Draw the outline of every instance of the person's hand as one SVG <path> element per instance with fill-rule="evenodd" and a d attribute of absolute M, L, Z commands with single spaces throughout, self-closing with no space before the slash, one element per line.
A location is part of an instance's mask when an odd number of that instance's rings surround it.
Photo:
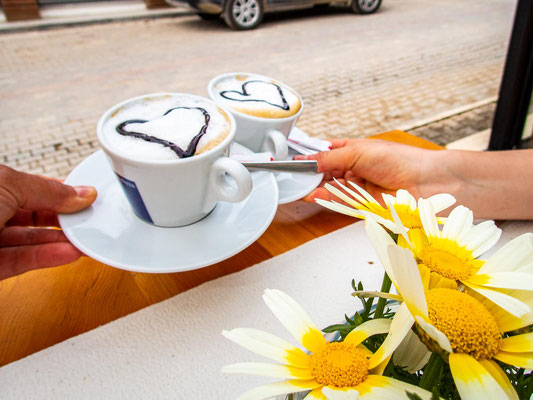
<path fill-rule="evenodd" d="M 322 185 L 303 199 L 307 201 L 313 201 L 317 198 L 328 200 L 339 200 L 322 186 L 328 182 L 334 185 L 333 177 L 343 183 L 349 180 L 354 182 L 365 189 L 379 201 L 383 201 L 380 193 L 394 193 L 399 189 L 406 189 L 416 197 L 425 195 L 431 191 L 431 186 L 438 183 L 438 163 L 434 163 L 434 155 L 440 151 L 422 149 L 393 142 L 372 139 L 332 139 L 332 151 L 323 152 L 308 156 L 296 156 L 295 159 L 309 159 L 318 161 L 318 171 L 324 173 Z"/>
<path fill-rule="evenodd" d="M 16 171 L 0 164 L 0 280 L 34 269 L 63 265 L 75 261 L 83 254 L 71 244 L 60 230 L 50 228 L 58 226 L 57 213 L 72 213 L 88 207 L 96 198 L 96 190 L 92 187 L 71 187 L 54 180 Z"/>

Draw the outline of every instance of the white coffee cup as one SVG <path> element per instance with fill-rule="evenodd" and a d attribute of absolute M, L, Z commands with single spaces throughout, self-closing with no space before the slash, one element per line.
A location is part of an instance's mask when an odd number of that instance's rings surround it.
<path fill-rule="evenodd" d="M 235 118 L 237 125 L 235 137 L 235 141 L 243 145 L 254 152 L 260 152 L 267 151 L 272 153 L 275 160 L 285 160 L 288 156 L 288 148 L 287 139 L 290 133 L 303 111 L 303 101 L 301 97 L 298 93 L 288 86 L 274 79 L 262 75 L 240 72 L 235 73 L 227 73 L 217 76 L 210 81 L 207 88 L 209 97 L 219 105 L 227 107 Z M 234 77 L 237 77 L 245 79 L 266 81 L 276 85 L 297 98 L 299 106 L 298 111 L 289 116 L 273 117 L 265 117 L 253 115 L 246 111 L 232 107 L 232 102 L 222 97 L 220 86 L 224 82 Z M 259 101 L 257 99 L 245 101 Z"/>
<path fill-rule="evenodd" d="M 252 191 L 252 181 L 250 173 L 242 164 L 228 158 L 230 146 L 234 139 L 236 123 L 230 112 L 223 107 L 215 105 L 211 100 L 197 96 L 177 93 L 156 93 L 133 98 L 117 104 L 104 113 L 98 122 L 97 135 L 100 143 L 110 163 L 135 214 L 143 220 L 158 226 L 169 227 L 183 226 L 199 221 L 213 210 L 218 201 L 237 202 L 244 200 Z M 229 123 L 229 131 L 224 139 L 213 148 L 202 153 L 185 158 L 165 159 L 147 159 L 126 153 L 110 140 L 110 130 L 121 111 L 137 102 L 153 101 L 175 99 L 189 99 L 197 103 L 207 102 L 221 112 Z M 234 184 L 227 182 L 226 174 L 233 178 Z"/>

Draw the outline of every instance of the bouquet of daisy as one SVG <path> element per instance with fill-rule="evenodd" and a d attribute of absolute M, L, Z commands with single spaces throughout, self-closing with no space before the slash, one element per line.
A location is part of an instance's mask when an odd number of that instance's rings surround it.
<path fill-rule="evenodd" d="M 441 194 L 418 201 L 405 190 L 399 190 L 395 196 L 385 194 L 383 207 L 366 191 L 353 183 L 348 187 L 338 183 L 339 187 L 325 186 L 345 203 L 316 200 L 327 208 L 365 220 L 366 232 L 385 271 L 381 291 L 369 291 L 353 280 L 354 295 L 361 300 L 363 308 L 352 317 L 345 316 L 346 322 L 328 327 L 321 331 L 302 308 L 288 295 L 278 290 L 266 290 L 263 297 L 268 307 L 305 350 L 269 333 L 254 329 L 240 328 L 222 332 L 226 338 L 277 363 L 240 363 L 224 367 L 223 372 L 259 375 L 283 379 L 245 392 L 239 399 L 259 400 L 267 398 L 320 400 L 393 399 L 531 399 L 533 391 L 533 233 L 524 234 L 507 243 L 487 259 L 480 258 L 500 240 L 501 231 L 492 220 L 475 225 L 472 211 L 463 206 L 454 207 L 447 218 L 436 217 L 437 213 L 453 205 L 456 201 L 451 195 Z"/>

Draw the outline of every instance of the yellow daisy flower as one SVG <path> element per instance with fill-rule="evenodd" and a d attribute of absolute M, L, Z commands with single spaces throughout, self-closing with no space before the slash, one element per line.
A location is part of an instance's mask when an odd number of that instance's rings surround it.
<path fill-rule="evenodd" d="M 422 226 L 416 199 L 407 191 L 402 189 L 397 191 L 395 196 L 387 194 L 381 194 L 387 207 L 383 207 L 377 200 L 361 187 L 350 181 L 347 182 L 355 189 L 355 191 L 337 181 L 335 182 L 345 191 L 343 191 L 329 184 L 324 185 L 327 190 L 351 206 L 351 207 L 341 204 L 335 201 L 328 201 L 320 199 L 314 199 L 317 203 L 331 210 L 361 219 L 365 219 L 367 216 L 371 215 L 381 224 L 394 233 L 402 233 L 397 230 L 398 226 L 394 221 L 394 211 L 407 229 L 420 229 Z M 455 199 L 451 194 L 441 193 L 433 196 L 427 199 L 432 205 L 437 212 L 441 211 L 449 207 L 455 203 Z"/>
<path fill-rule="evenodd" d="M 257 329 L 241 328 L 221 332 L 225 337 L 247 349 L 279 363 L 275 364 L 254 362 L 233 364 L 223 367 L 222 372 L 256 375 L 285 379 L 285 380 L 257 387 L 241 395 L 238 400 L 259 400 L 290 393 L 310 391 L 304 399 L 309 400 L 331 400 L 382 399 L 386 398 L 407 399 L 406 391 L 418 394 L 422 399 L 431 399 L 431 394 L 423 389 L 381 375 L 389 359 L 383 355 L 392 353 L 387 350 L 374 354 L 363 346 L 362 342 L 372 335 L 390 332 L 389 337 L 396 337 L 395 332 L 404 327 L 385 319 L 370 320 L 360 325 L 348 335 L 343 342 L 328 342 L 304 310 L 288 295 L 278 290 L 267 289 L 263 297 L 268 307 L 293 336 L 297 340 L 308 350 L 309 354 L 278 337 Z"/>
<path fill-rule="evenodd" d="M 520 291 L 533 291 L 533 234 L 529 233 L 520 236 L 511 241 L 485 261 L 478 258 L 495 245 L 501 236 L 501 229 L 497 228 L 493 221 L 486 221 L 474 226 L 472 210 L 462 206 L 454 208 L 440 230 L 432 203 L 420 198 L 419 205 L 420 215 L 424 231 L 409 231 L 407 235 L 403 235 L 418 264 L 423 281 L 428 283 L 428 287 L 442 287 L 457 288 L 459 283 L 486 297 L 518 318 L 533 311 L 520 299 L 520 295 L 530 296 Z M 374 241 L 374 245 L 382 255 L 386 253 L 385 244 Z"/>
<path fill-rule="evenodd" d="M 413 319 L 415 330 L 427 347 L 441 354 L 449 363 L 451 372 L 462 399 L 518 399 L 516 392 L 504 372 L 494 360 L 498 360 L 510 365 L 528 369 L 533 369 L 533 332 L 503 338 L 504 333 L 530 325 L 533 321 L 513 317 L 503 309 L 495 306 L 485 298 L 473 292 L 473 295 L 445 287 L 428 288 L 427 281 L 423 282 L 417 265 L 410 251 L 397 245 L 390 245 L 387 250 L 390 265 L 393 272 L 394 282 L 403 300 L 402 307 L 407 308 Z M 533 305 L 533 297 L 528 304 Z"/>

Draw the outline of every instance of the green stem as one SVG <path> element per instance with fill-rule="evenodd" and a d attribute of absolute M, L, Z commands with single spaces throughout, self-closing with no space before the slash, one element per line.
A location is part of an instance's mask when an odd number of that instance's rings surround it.
<path fill-rule="evenodd" d="M 383 313 L 387 300 L 388 299 L 383 298 L 379 298 L 374 315 L 375 320 L 376 319 L 382 317 Z M 391 286 L 392 282 L 385 271 L 382 283 L 381 290 L 379 291 L 389 293 Z"/>
<path fill-rule="evenodd" d="M 422 377 L 418 386 L 429 391 L 432 391 L 433 388 L 439 380 L 444 366 L 444 361 L 437 353 L 432 353 L 432 354 L 425 368 L 424 368 Z"/>

